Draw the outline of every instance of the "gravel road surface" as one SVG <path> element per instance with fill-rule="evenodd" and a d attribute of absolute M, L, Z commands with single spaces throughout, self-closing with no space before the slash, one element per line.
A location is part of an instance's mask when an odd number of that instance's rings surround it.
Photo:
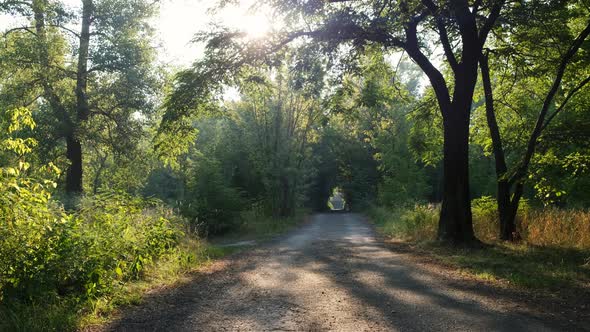
<path fill-rule="evenodd" d="M 499 300 L 493 292 L 482 290 L 440 271 L 415 262 L 405 254 L 392 251 L 376 238 L 372 228 L 360 215 L 340 213 L 314 215 L 304 226 L 273 242 L 229 258 L 225 265 L 185 285 L 150 296 L 143 305 L 127 310 L 120 319 L 106 328 L 118 331 L 411 331 L 551 331 L 550 321 L 540 319 L 519 309 L 519 305 L 503 297 Z"/>

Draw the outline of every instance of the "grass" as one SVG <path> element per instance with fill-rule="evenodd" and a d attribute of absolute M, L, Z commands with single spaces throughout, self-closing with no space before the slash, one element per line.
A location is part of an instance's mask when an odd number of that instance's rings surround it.
<path fill-rule="evenodd" d="M 209 245 L 202 241 L 187 237 L 175 251 L 161 258 L 154 264 L 149 265 L 144 271 L 141 279 L 117 285 L 109 295 L 91 299 L 81 300 L 73 296 L 67 297 L 54 296 L 43 301 L 24 304 L 18 302 L 4 303 L 0 306 L 0 331 L 70 331 L 107 322 L 119 307 L 141 303 L 143 297 L 147 292 L 156 288 L 170 286 L 183 281 L 189 273 L 210 264 L 214 260 L 220 258 L 232 252 L 234 248 L 221 248 Z"/>
<path fill-rule="evenodd" d="M 19 302 L 0 302 L 0 331 L 71 331 L 81 329 L 85 327 L 104 324 L 113 318 L 118 309 L 125 306 L 140 304 L 147 293 L 155 289 L 177 285 L 190 280 L 190 273 L 198 270 L 227 255 L 244 249 L 240 247 L 225 247 L 190 236 L 186 236 L 180 245 L 171 252 L 145 267 L 139 279 L 114 285 L 113 289 L 108 295 L 83 300 L 79 297 L 73 296 L 66 297 L 55 295 L 31 303 L 23 304 Z M 285 232 L 299 224 L 304 218 L 305 211 L 298 211 L 296 216 L 279 220 L 259 215 L 253 212 L 245 212 L 242 223 L 239 229 L 218 240 L 226 241 L 246 238 L 257 240 L 264 240 Z"/>
<path fill-rule="evenodd" d="M 131 305 L 137 305 L 141 303 L 145 294 L 154 289 L 158 288 L 169 287 L 189 280 L 189 274 L 209 265 L 214 261 L 234 252 L 237 248 L 228 248 L 218 247 L 199 240 L 191 239 L 187 239 L 175 252 L 159 260 L 157 264 L 154 264 L 147 268 L 145 274 L 140 280 L 122 285 L 112 296 L 100 298 L 92 302 L 81 317 L 78 326 L 82 327 L 90 325 L 96 325 L 108 322 L 115 311 L 120 307 Z"/>
<path fill-rule="evenodd" d="M 496 237 L 496 227 L 490 215 L 474 208 L 474 226 L 476 234 L 490 246 L 483 249 L 472 250 L 449 247 L 435 241 L 438 210 L 416 205 L 414 208 L 400 208 L 396 209 L 374 208 L 368 213 L 378 229 L 384 235 L 411 243 L 417 244 L 418 249 L 447 264 L 462 270 L 480 279 L 492 281 L 503 281 L 515 286 L 530 289 L 543 289 L 556 292 L 566 289 L 590 289 L 590 244 L 586 242 L 586 234 L 577 234 L 578 231 L 588 226 L 590 213 L 582 211 L 559 211 L 554 209 L 530 211 L 519 218 L 519 226 L 524 240 L 515 244 L 498 241 Z"/>
<path fill-rule="evenodd" d="M 530 289 L 543 289 L 551 291 L 558 291 L 568 288 L 588 287 L 590 283 L 590 266 L 585 262 L 590 255 L 590 251 L 584 250 L 549 247 L 540 247 L 523 244 L 509 244 L 495 243 L 489 248 L 472 251 L 441 246 L 432 243 L 424 247 L 442 261 L 458 267 L 472 274 L 480 279 L 496 281 L 501 280 L 513 285 Z"/>
<path fill-rule="evenodd" d="M 284 233 L 294 228 L 305 220 L 305 216 L 310 212 L 304 209 L 298 209 L 294 216 L 279 218 L 267 216 L 254 210 L 246 211 L 242 213 L 242 222 L 236 230 L 213 239 L 212 243 L 221 243 L 234 242 L 248 240 L 263 241 Z"/>

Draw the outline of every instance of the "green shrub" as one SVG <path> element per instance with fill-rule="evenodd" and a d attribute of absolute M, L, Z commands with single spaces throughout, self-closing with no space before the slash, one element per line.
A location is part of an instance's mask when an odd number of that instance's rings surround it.
<path fill-rule="evenodd" d="M 265 238 L 284 232 L 293 227 L 303 220 L 304 216 L 309 211 L 302 209 L 297 209 L 292 217 L 285 217 L 279 218 L 268 215 L 263 208 L 254 206 L 252 209 L 242 212 L 241 217 L 242 222 L 238 228 L 232 233 L 234 233 L 240 236 L 249 236 Z"/>
<path fill-rule="evenodd" d="M 50 195 L 41 184 L 34 183 L 29 179 L 12 176 L 5 167 L 0 173 L 0 299 L 9 294 L 23 298 L 29 298 L 46 290 L 54 287 L 60 273 L 61 258 L 70 251 L 68 238 L 74 223 L 73 218 L 67 216 L 59 206 L 50 200 Z"/>
<path fill-rule="evenodd" d="M 407 208 L 399 207 L 394 209 L 390 209 L 382 207 L 374 207 L 369 210 L 369 214 L 373 220 L 385 235 L 399 238 L 417 240 L 431 240 L 435 238 L 438 224 L 438 209 L 422 205 L 417 205 L 413 208 Z"/>
<path fill-rule="evenodd" d="M 84 287 L 87 296 L 94 296 L 110 292 L 111 288 L 119 282 L 138 278 L 146 264 L 150 263 L 176 246 L 182 237 L 182 228 L 181 221 L 177 219 L 170 219 L 163 217 L 170 214 L 158 201 L 147 201 L 122 194 L 107 193 L 91 198 L 83 199 L 79 210 L 75 215 L 77 222 L 76 232 L 71 235 L 78 253 L 77 258 L 71 260 L 69 269 L 77 272 L 69 277 L 72 284 Z"/>
<path fill-rule="evenodd" d="M 27 192 L 26 197 L 21 189 L 21 194 L 17 196 L 5 192 L 0 198 L 3 204 L 10 200 L 12 210 L 12 214 L 5 214 L 0 227 L 0 277 L 2 294 L 25 300 L 45 296 L 49 293 L 63 295 L 72 294 L 88 297 L 95 297 L 110 292 L 113 286 L 121 282 L 139 277 L 144 265 L 163 255 L 177 245 L 182 235 L 181 220 L 165 218 L 168 213 L 161 204 L 153 201 L 148 202 L 121 194 L 104 194 L 91 198 L 83 198 L 79 211 L 68 215 L 46 196 L 35 197 L 36 192 Z"/>
<path fill-rule="evenodd" d="M 23 129 L 33 129 L 35 125 L 28 110 L 19 109 L 6 113 L 6 119 L 0 119 L 0 149 L 4 162 L 0 168 L 0 330 L 31 330 L 44 329 L 62 325 L 62 329 L 71 329 L 79 310 L 96 299 L 105 297 L 130 280 L 140 278 L 147 267 L 157 259 L 166 256 L 182 259 L 187 252 L 178 249 L 182 241 L 188 238 L 182 233 L 186 226 L 184 221 L 175 215 L 159 201 L 142 199 L 125 194 L 111 192 L 76 200 L 76 209 L 72 212 L 66 212 L 61 204 L 52 198 L 51 192 L 56 184 L 49 179 L 60 172 L 51 165 L 32 171 L 25 159 L 37 142 L 23 137 Z"/>
<path fill-rule="evenodd" d="M 186 199 L 182 208 L 182 213 L 190 219 L 192 224 L 197 227 L 202 234 L 221 234 L 237 228 L 240 222 L 240 213 L 244 209 L 245 205 L 239 191 L 228 184 L 226 178 L 221 174 L 219 165 L 214 161 L 206 158 L 199 158 L 193 171 L 193 176 L 189 181 L 187 188 Z"/>

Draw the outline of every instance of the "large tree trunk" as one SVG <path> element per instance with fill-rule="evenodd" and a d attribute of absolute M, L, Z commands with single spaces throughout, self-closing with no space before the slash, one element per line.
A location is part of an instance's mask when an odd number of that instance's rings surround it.
<path fill-rule="evenodd" d="M 478 243 L 473 231 L 469 177 L 469 131 L 471 111 L 475 86 L 478 74 L 478 58 L 481 53 L 478 44 L 477 33 L 473 22 L 469 23 L 463 23 L 462 31 L 463 41 L 462 60 L 459 64 L 452 60 L 455 81 L 452 99 L 450 106 L 444 107 L 445 103 L 440 103 L 443 116 L 444 141 L 443 152 L 444 183 L 443 194 L 443 199 L 439 224 L 438 235 L 439 240 L 458 245 Z"/>
<path fill-rule="evenodd" d="M 71 164 L 66 173 L 66 193 L 80 193 L 82 190 L 82 171 L 81 148 L 80 143 L 75 140 L 73 134 L 75 125 L 68 113 L 66 108 L 58 96 L 53 89 L 50 75 L 51 69 L 51 62 L 48 47 L 47 35 L 45 23 L 45 14 L 48 4 L 46 0 L 35 0 L 32 4 L 32 8 L 34 12 L 36 32 L 39 44 L 39 62 L 41 66 L 41 81 L 44 91 L 44 96 L 48 101 L 54 113 L 62 122 L 65 128 L 65 132 L 67 149 L 66 155 Z"/>
<path fill-rule="evenodd" d="M 67 157 L 70 163 L 66 179 L 66 192 L 69 194 L 81 194 L 83 191 L 83 151 L 81 142 L 79 136 L 81 127 L 88 119 L 90 113 L 87 95 L 88 67 L 88 62 L 90 38 L 90 29 L 93 6 L 92 0 L 83 0 L 82 21 L 78 58 L 76 88 L 76 105 L 77 121 L 76 128 L 67 137 Z"/>
<path fill-rule="evenodd" d="M 450 90 L 443 75 L 420 49 L 420 43 L 417 36 L 417 22 L 411 23 L 406 30 L 407 39 L 403 47 L 409 55 L 421 68 L 428 77 L 436 96 L 443 118 L 444 139 L 443 156 L 443 167 L 444 171 L 442 206 L 439 223 L 438 234 L 438 240 L 455 245 L 468 245 L 478 243 L 473 231 L 469 184 L 469 126 L 473 95 L 477 79 L 478 61 L 483 43 L 487 34 L 486 30 L 482 36 L 478 36 L 477 26 L 474 15 L 470 11 L 466 2 L 458 2 L 453 5 L 462 40 L 462 51 L 460 63 L 453 53 L 443 21 L 439 20 L 439 32 L 446 56 L 454 75 L 454 85 L 452 99 L 450 95 Z M 436 12 L 436 4 L 429 2 L 431 9 Z"/>
<path fill-rule="evenodd" d="M 462 110 L 455 109 L 454 111 L 448 112 L 444 120 L 444 157 L 443 166 L 444 170 L 443 195 L 443 199 L 438 231 L 438 239 L 455 245 L 469 244 L 477 241 L 474 235 L 472 224 L 472 215 L 470 205 L 469 178 L 469 162 L 468 158 L 469 136 L 469 117 L 464 115 Z"/>

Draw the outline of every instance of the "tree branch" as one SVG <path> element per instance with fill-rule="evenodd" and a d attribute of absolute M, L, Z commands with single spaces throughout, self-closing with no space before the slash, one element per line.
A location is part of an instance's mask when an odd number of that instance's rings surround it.
<path fill-rule="evenodd" d="M 445 55 L 450 66 L 454 73 L 456 73 L 458 68 L 458 63 L 453 51 L 445 24 L 444 23 L 444 19 L 439 13 L 440 8 L 431 0 L 422 0 L 422 4 L 430 10 L 432 14 L 435 18 L 438 31 Z"/>
<path fill-rule="evenodd" d="M 494 153 L 497 179 L 502 179 L 507 171 L 507 166 L 505 158 L 504 150 L 500 132 L 495 114 L 493 91 L 491 83 L 489 66 L 488 61 L 488 53 L 483 53 L 480 58 L 480 66 L 485 96 L 486 113 L 486 117 L 492 140 L 492 145 Z"/>
<path fill-rule="evenodd" d="M 54 24 L 49 24 L 49 26 L 57 28 L 59 28 L 74 35 L 75 37 L 80 38 L 80 34 L 73 30 L 63 26 L 64 25 Z"/>
<path fill-rule="evenodd" d="M 23 30 L 30 33 L 35 36 L 37 36 L 37 34 L 32 30 L 30 29 L 33 27 L 18 27 L 7 30 L 3 34 L 3 38 L 6 38 L 9 34 L 14 32 Z"/>
<path fill-rule="evenodd" d="M 561 84 L 566 68 L 585 40 L 590 34 L 590 21 L 588 21 L 587 25 L 584 29 L 573 42 L 567 53 L 563 56 L 557 71 L 556 76 L 550 89 L 546 96 L 541 110 L 538 116 L 536 124 L 530 137 L 525 155 L 521 162 L 521 164 L 516 173 L 510 178 L 510 183 L 514 183 L 524 176 L 529 165 L 537 144 L 537 141 L 540 136 L 545 124 L 545 118 L 556 94 Z"/>
<path fill-rule="evenodd" d="M 441 73 L 424 54 L 420 49 L 420 48 L 417 36 L 417 21 L 410 23 L 406 29 L 406 42 L 403 48 L 405 49 L 408 54 L 418 65 L 428 77 L 434 90 L 441 107 L 441 112 L 445 115 L 450 108 L 451 102 L 449 91 L 444 77 Z"/>
<path fill-rule="evenodd" d="M 506 0 L 497 0 L 492 7 L 490 14 L 485 21 L 483 25 L 480 29 L 478 36 L 480 43 L 480 47 L 483 48 L 488 35 L 500 15 L 501 10 Z M 475 10 L 473 14 L 476 14 Z"/>
<path fill-rule="evenodd" d="M 587 84 L 590 83 L 590 76 L 579 83 L 575 88 L 569 91 L 564 100 L 556 110 L 548 117 L 543 126 L 542 129 L 543 130 L 546 128 L 555 117 L 558 113 L 562 111 L 569 100 L 581 89 Z"/>
<path fill-rule="evenodd" d="M 458 68 L 458 63 L 449 40 L 448 34 L 442 18 L 437 16 L 436 20 L 440 38 L 444 51 L 446 57 L 452 70 L 456 73 Z"/>

